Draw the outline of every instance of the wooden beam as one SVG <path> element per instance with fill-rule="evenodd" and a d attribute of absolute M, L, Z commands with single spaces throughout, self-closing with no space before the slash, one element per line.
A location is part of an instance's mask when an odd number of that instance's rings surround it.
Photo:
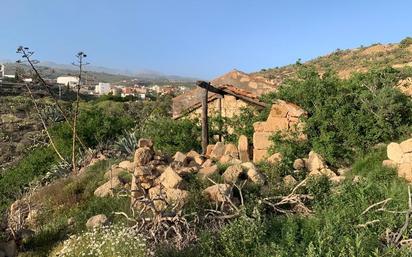
<path fill-rule="evenodd" d="M 202 98 L 202 114 L 201 118 L 202 126 L 202 153 L 205 154 L 206 154 L 208 143 L 209 145 L 208 130 L 208 91 L 209 87 L 207 84 L 204 88 L 204 90 Z"/>

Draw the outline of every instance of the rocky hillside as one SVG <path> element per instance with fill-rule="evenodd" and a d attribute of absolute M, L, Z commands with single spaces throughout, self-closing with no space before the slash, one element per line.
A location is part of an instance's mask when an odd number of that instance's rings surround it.
<path fill-rule="evenodd" d="M 332 53 L 311 60 L 304 63 L 306 65 L 312 65 L 318 69 L 321 73 L 331 69 L 335 70 L 341 78 L 348 78 L 352 72 L 365 72 L 373 68 L 379 68 L 389 66 L 399 69 L 407 67 L 412 67 L 412 38 L 406 38 L 399 43 L 391 44 L 375 44 L 365 47 L 362 46 L 357 48 L 344 50 L 338 49 Z M 261 75 L 279 84 L 286 78 L 293 76 L 298 68 L 298 64 L 294 64 L 285 66 L 267 69 L 263 69 L 255 74 Z"/>

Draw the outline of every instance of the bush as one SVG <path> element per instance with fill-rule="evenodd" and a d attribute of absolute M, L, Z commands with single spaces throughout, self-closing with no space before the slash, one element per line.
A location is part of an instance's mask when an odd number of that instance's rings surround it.
<path fill-rule="evenodd" d="M 410 131 L 412 122 L 412 102 L 410 98 L 403 94 L 394 87 L 402 76 L 400 72 L 391 68 L 380 70 L 373 70 L 365 74 L 357 74 L 346 80 L 339 79 L 334 73 L 326 73 L 321 76 L 313 69 L 306 67 L 299 71 L 298 78 L 286 81 L 279 89 L 277 93 L 271 94 L 272 98 L 286 100 L 297 104 L 308 112 L 308 118 L 304 120 L 306 124 L 305 131 L 308 137 L 311 148 L 325 157 L 328 162 L 336 165 L 340 163 L 350 163 L 355 155 L 356 151 L 363 151 L 378 143 L 397 139 Z"/>
<path fill-rule="evenodd" d="M 199 151 L 201 147 L 200 142 L 201 129 L 198 123 L 198 120 L 182 119 L 178 120 L 174 120 L 170 118 L 164 117 L 156 117 L 158 118 L 153 118 L 148 121 L 143 129 L 142 136 L 152 139 L 154 143 L 156 149 L 163 151 L 164 153 L 173 154 L 178 151 L 186 152 L 192 149 Z"/>
<path fill-rule="evenodd" d="M 412 39 L 411 37 L 408 37 L 404 38 L 404 39 L 400 41 L 400 47 L 406 47 L 412 44 Z"/>
<path fill-rule="evenodd" d="M 146 247 L 145 246 L 145 240 L 132 229 L 121 226 L 110 226 L 99 228 L 73 236 L 71 238 L 64 242 L 62 248 L 55 251 L 58 256 L 65 257 L 76 257 L 80 256 L 99 257 L 111 257 L 116 256 L 129 257 L 127 256 L 134 257 L 145 256 Z"/>

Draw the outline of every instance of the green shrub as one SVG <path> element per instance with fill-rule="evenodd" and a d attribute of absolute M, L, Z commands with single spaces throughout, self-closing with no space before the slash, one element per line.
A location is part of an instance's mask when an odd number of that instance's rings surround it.
<path fill-rule="evenodd" d="M 408 37 L 404 38 L 404 39 L 400 41 L 400 47 L 406 47 L 412 44 L 412 39 L 411 37 Z"/>
<path fill-rule="evenodd" d="M 154 142 L 155 148 L 169 154 L 173 154 L 178 151 L 186 152 L 192 149 L 199 151 L 200 149 L 200 141 L 201 129 L 199 124 L 197 120 L 184 119 L 174 120 L 170 118 L 166 117 L 158 117 L 148 120 L 146 123 L 142 133 L 144 137 L 152 139 Z"/>
<path fill-rule="evenodd" d="M 390 68 L 379 70 L 373 70 L 365 74 L 357 74 L 346 80 L 339 79 L 334 73 L 327 72 L 321 76 L 312 68 L 305 67 L 298 72 L 298 79 L 292 79 L 287 81 L 280 87 L 278 92 L 271 94 L 272 98 L 286 100 L 297 104 L 308 112 L 308 117 L 305 121 L 305 131 L 308 137 L 311 148 L 325 157 L 328 162 L 335 165 L 342 163 L 350 163 L 355 155 L 356 151 L 364 151 L 378 143 L 397 139 L 410 131 L 412 122 L 412 102 L 410 98 L 403 94 L 394 87 L 403 75 L 397 70 Z"/>

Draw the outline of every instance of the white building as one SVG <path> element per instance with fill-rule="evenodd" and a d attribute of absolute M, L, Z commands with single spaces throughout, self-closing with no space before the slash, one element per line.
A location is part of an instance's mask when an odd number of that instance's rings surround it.
<path fill-rule="evenodd" d="M 63 85 L 69 86 L 70 87 L 74 87 L 78 85 L 79 83 L 79 78 L 74 76 L 61 76 L 57 78 L 57 83 Z"/>
<path fill-rule="evenodd" d="M 2 64 L 0 64 L 0 78 L 3 78 L 5 74 L 5 66 Z"/>
<path fill-rule="evenodd" d="M 95 86 L 95 92 L 100 95 L 105 95 L 110 93 L 111 91 L 111 84 L 109 83 L 103 83 L 99 82 L 99 84 Z"/>

